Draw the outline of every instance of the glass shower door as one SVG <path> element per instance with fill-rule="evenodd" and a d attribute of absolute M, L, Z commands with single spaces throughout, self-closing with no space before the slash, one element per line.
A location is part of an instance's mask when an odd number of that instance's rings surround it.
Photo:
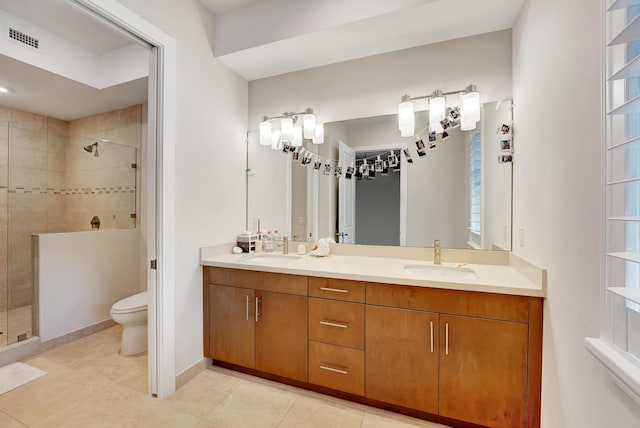
<path fill-rule="evenodd" d="M 7 331 L 8 323 L 8 251 L 8 159 L 9 132 L 8 115 L 4 122 L 2 113 L 10 110 L 0 107 L 0 348 L 7 345 L 8 337 Z"/>

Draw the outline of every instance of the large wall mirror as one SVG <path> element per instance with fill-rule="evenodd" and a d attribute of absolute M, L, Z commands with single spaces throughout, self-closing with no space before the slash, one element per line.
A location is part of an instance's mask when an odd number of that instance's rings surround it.
<path fill-rule="evenodd" d="M 482 104 L 480 121 L 474 130 L 462 131 L 458 128 L 449 131 L 449 137 L 444 141 L 439 135 L 433 148 L 429 148 L 427 133 L 421 132 L 417 138 L 404 138 L 399 135 L 397 114 L 326 123 L 324 144 L 316 145 L 305 141 L 303 155 L 297 156 L 291 152 L 260 145 L 256 133 L 249 134 L 247 149 L 247 227 L 251 230 L 274 231 L 300 241 L 313 241 L 327 236 L 341 243 L 379 245 L 431 247 L 435 239 L 439 239 L 445 248 L 511 250 L 512 156 L 512 114 L 510 102 L 487 102 Z M 372 165 L 378 160 L 387 161 L 390 155 L 398 157 L 398 165 L 368 177 L 347 176 L 348 166 Z M 423 111 L 415 114 L 416 132 L 427 128 L 427 113 Z M 425 145 L 425 155 L 420 156 L 416 142 L 422 138 Z M 304 153 L 312 153 L 312 162 L 304 164 Z M 325 163 L 332 165 L 330 173 L 326 174 Z M 409 151 L 412 162 L 408 162 L 404 149 Z M 336 165 L 342 166 L 341 174 L 336 174 Z M 322 165 L 317 169 L 313 166 L 319 159 Z"/>

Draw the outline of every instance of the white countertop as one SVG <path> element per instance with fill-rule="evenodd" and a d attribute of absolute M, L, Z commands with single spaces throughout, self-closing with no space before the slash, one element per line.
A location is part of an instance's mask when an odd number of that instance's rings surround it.
<path fill-rule="evenodd" d="M 202 256 L 201 265 L 260 271 L 332 278 L 358 280 L 371 282 L 399 284 L 424 287 L 538 297 L 545 297 L 545 290 L 543 286 L 522 275 L 516 267 L 508 265 L 466 264 L 443 262 L 441 266 L 448 267 L 453 274 L 456 269 L 472 269 L 476 275 L 461 275 L 468 277 L 451 279 L 443 277 L 437 270 L 433 272 L 405 273 L 405 266 L 434 266 L 432 262 L 397 258 L 355 256 L 331 255 L 324 257 L 292 254 L 273 253 L 241 254 L 224 254 L 212 256 Z M 259 256 L 263 254 L 271 254 L 277 256 L 271 258 Z"/>

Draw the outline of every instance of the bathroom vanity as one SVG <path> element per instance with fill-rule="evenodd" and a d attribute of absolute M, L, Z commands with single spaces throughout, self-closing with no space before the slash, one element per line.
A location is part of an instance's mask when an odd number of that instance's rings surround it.
<path fill-rule="evenodd" d="M 393 258 L 332 255 L 323 259 L 306 256 L 224 254 L 203 258 L 204 328 L 204 353 L 214 364 L 351 400 L 454 426 L 539 427 L 540 405 L 544 271 L 514 258 L 514 265 L 445 263 L 439 266 L 429 262 Z"/>

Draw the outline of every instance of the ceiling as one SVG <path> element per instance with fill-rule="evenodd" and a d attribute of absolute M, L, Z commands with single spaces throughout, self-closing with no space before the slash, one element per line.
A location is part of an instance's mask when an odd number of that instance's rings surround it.
<path fill-rule="evenodd" d="M 54 34 L 96 54 L 102 54 L 131 44 L 133 39 L 100 23 L 93 17 L 84 12 L 81 8 L 73 5 L 67 0 L 0 0 L 0 9 Z"/>
<path fill-rule="evenodd" d="M 256 3 L 263 0 L 200 0 L 209 10 L 215 14 L 220 14 L 243 7 L 249 4 Z"/>
<path fill-rule="evenodd" d="M 147 98 L 147 79 L 143 78 L 131 81 L 100 90 L 61 76 L 10 58 L 0 54 L 0 86 L 10 83 L 12 91 L 8 93 L 0 93 L 0 105 L 9 107 L 63 120 L 71 120 L 146 102 Z"/>
<path fill-rule="evenodd" d="M 296 0 L 199 0 L 214 14 L 216 21 L 216 41 L 226 43 L 224 53 L 217 53 L 216 58 L 249 81 L 285 73 L 442 41 L 511 28 L 525 0 L 366 0 L 315 0 L 311 2 Z M 147 101 L 146 79 L 139 78 L 102 89 L 98 89 L 4 56 L 0 53 L 0 85 L 9 83 L 14 92 L 0 95 L 0 104 L 65 120 L 68 120 Z M 68 41 L 82 50 L 102 55 L 132 44 L 132 39 L 98 21 L 67 0 L 0 0 L 0 10 Z"/>
<path fill-rule="evenodd" d="M 10 25 L 21 31 L 37 36 L 50 47 L 55 49 L 45 50 L 36 56 L 36 61 L 41 60 L 42 64 L 35 62 L 30 64 L 19 57 L 11 57 L 0 50 L 0 85 L 11 89 L 10 93 L 0 93 L 0 105 L 64 120 L 70 120 L 147 102 L 147 77 L 142 78 L 146 71 L 135 74 L 135 78 L 124 72 L 105 85 L 92 85 L 80 83 L 83 75 L 97 76 L 97 72 L 111 73 L 119 68 L 118 61 L 128 61 L 125 68 L 132 69 L 132 57 L 125 55 L 118 57 L 117 50 L 135 44 L 133 39 L 101 22 L 67 0 L 0 0 L 0 13 L 8 13 Z M 54 67 L 62 64 L 54 59 L 59 52 L 66 54 L 67 62 L 72 62 L 75 66 L 66 68 L 78 72 L 73 76 L 64 77 L 64 63 L 58 70 Z M 141 49 L 140 55 L 145 67 L 148 62 L 148 53 Z M 67 43 L 63 46 L 50 35 L 55 35 Z M 110 58 L 108 64 L 100 63 L 102 56 Z M 96 63 L 86 62 L 89 57 Z"/>
<path fill-rule="evenodd" d="M 231 2 L 227 0 L 201 0 L 216 16 L 216 45 L 214 49 L 217 59 L 248 80 L 253 80 L 305 69 L 444 41 L 512 28 L 525 0 L 396 0 L 392 2 L 384 0 L 315 0 L 309 3 L 298 0 L 268 0 Z"/>

